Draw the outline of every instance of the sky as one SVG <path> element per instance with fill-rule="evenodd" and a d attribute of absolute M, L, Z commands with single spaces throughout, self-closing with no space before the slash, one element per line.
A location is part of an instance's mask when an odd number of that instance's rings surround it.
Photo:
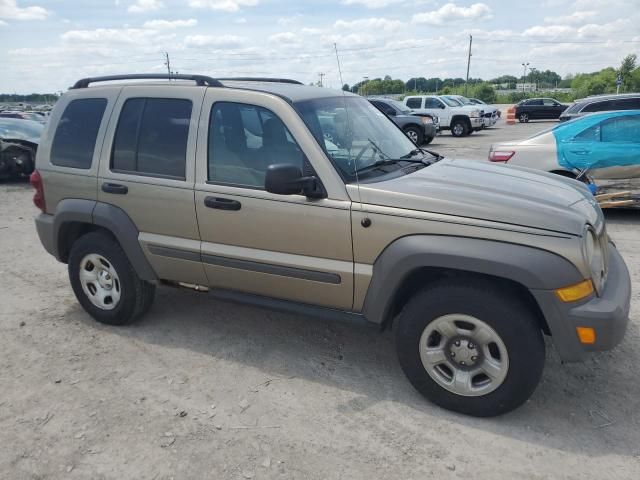
<path fill-rule="evenodd" d="M 324 86 L 339 88 L 341 83 L 333 44 L 338 48 L 344 83 L 353 84 L 365 78 L 389 76 L 406 80 L 414 76 L 433 77 L 465 77 L 470 34 L 473 38 L 470 76 L 488 79 L 507 74 L 522 75 L 522 62 L 541 70 L 551 69 L 563 75 L 572 73 L 596 71 L 607 66 L 617 66 L 628 53 L 640 54 L 640 0 L 499 0 L 493 1 L 377 0 L 155 0 L 0 0 L 0 93 L 49 93 L 65 90 L 81 77 L 120 73 L 165 73 L 164 52 L 168 52 L 172 71 L 220 76 L 272 76 L 293 78 L 307 83 L 318 81 L 322 73 Z"/>

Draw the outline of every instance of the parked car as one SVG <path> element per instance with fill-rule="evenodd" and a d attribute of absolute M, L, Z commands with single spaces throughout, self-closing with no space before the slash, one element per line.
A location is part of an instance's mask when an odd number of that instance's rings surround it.
<path fill-rule="evenodd" d="M 302 85 L 290 80 L 222 80 L 199 75 L 171 75 L 173 81 L 127 83 L 131 80 L 169 78 L 162 74 L 112 76 L 80 80 L 57 101 L 37 154 L 37 170 L 32 174 L 37 232 L 45 249 L 68 266 L 69 280 L 80 305 L 98 321 L 113 325 L 126 325 L 150 310 L 157 284 L 172 285 L 207 291 L 220 298 L 316 316 L 367 323 L 394 330 L 400 365 L 415 388 L 438 405 L 471 415 L 488 416 L 504 413 L 526 402 L 539 383 L 545 360 L 544 333 L 550 334 L 563 361 L 578 361 L 593 351 L 611 349 L 622 340 L 627 324 L 630 301 L 630 278 L 623 259 L 608 238 L 602 212 L 585 186 L 564 178 L 499 165 L 463 160 L 452 161 L 417 147 L 365 99 L 355 94 Z M 335 142 L 331 151 L 324 139 L 330 125 Z"/>
<path fill-rule="evenodd" d="M 6 118 L 19 119 L 35 121 L 37 120 L 33 115 L 26 112 L 20 111 L 2 111 L 4 112 L 0 112 L 0 118 Z"/>
<path fill-rule="evenodd" d="M 484 113 L 483 115 L 484 127 L 487 128 L 494 126 L 496 124 L 499 117 L 498 114 L 498 109 L 494 106 L 483 104 L 482 107 Z M 473 102 L 468 98 L 461 95 L 444 95 L 448 98 L 459 102 L 462 106 L 473 106 L 478 105 L 474 102 Z"/>
<path fill-rule="evenodd" d="M 577 100 L 566 109 L 562 113 L 559 117 L 560 121 L 566 121 L 591 113 L 605 111 L 634 110 L 640 110 L 640 93 L 630 93 L 632 94 L 604 95 L 592 96 Z"/>
<path fill-rule="evenodd" d="M 587 168 L 592 178 L 613 179 L 640 177 L 640 110 L 605 112 L 588 115 L 569 122 L 565 122 L 543 131 L 525 140 L 499 143 L 491 146 L 488 160 L 543 170 L 574 178 Z"/>
<path fill-rule="evenodd" d="M 403 101 L 406 106 L 418 114 L 426 114 L 438 116 L 440 128 L 450 130 L 453 136 L 459 137 L 468 135 L 474 131 L 478 131 L 484 127 L 484 110 L 475 106 L 461 106 L 459 102 L 444 96 L 422 95 L 420 96 L 411 96 L 405 97 Z"/>
<path fill-rule="evenodd" d="M 369 99 L 371 103 L 392 120 L 398 127 L 402 129 L 405 133 L 416 145 L 427 144 L 432 142 L 438 132 L 438 127 L 437 118 L 430 115 L 416 115 L 402 103 L 394 100 L 381 98 Z"/>
<path fill-rule="evenodd" d="M 482 108 L 486 108 L 483 106 L 488 106 L 490 105 L 480 99 L 474 98 L 469 98 L 470 102 L 473 104 L 482 106 Z M 502 117 L 501 116 L 501 111 L 495 107 L 496 109 L 498 118 Z"/>
<path fill-rule="evenodd" d="M 520 101 L 515 107 L 515 115 L 521 123 L 525 123 L 531 120 L 554 119 L 558 119 L 561 114 L 567 107 L 567 105 L 565 105 L 552 98 L 535 98 Z"/>
<path fill-rule="evenodd" d="M 34 168 L 36 152 L 43 129 L 42 124 L 28 120 L 22 120 L 10 118 L 0 118 L 0 179 L 25 176 L 31 174 Z"/>

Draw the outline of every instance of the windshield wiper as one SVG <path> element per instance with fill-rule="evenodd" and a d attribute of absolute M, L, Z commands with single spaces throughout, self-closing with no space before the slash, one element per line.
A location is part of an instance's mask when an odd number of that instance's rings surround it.
<path fill-rule="evenodd" d="M 423 149 L 418 147 L 400 158 L 405 159 L 407 159 L 416 155 L 420 153 L 426 153 L 434 157 L 436 159 L 427 161 L 426 160 L 422 160 L 424 164 L 426 162 L 431 163 L 434 161 L 438 161 L 444 158 L 444 156 L 432 151 Z"/>
<path fill-rule="evenodd" d="M 412 159 L 406 158 L 401 158 L 397 159 L 387 159 L 379 160 L 367 166 L 357 170 L 356 173 L 361 173 L 376 169 L 383 166 L 397 164 L 401 162 L 405 162 L 418 164 L 429 165 L 430 163 L 423 160 Z"/>

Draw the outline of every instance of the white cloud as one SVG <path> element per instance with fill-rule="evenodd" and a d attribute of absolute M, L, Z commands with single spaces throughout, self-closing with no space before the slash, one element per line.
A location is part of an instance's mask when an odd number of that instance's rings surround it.
<path fill-rule="evenodd" d="M 367 8 L 374 9 L 384 8 L 394 4 L 400 3 L 403 0 L 344 0 L 341 2 L 345 5 L 361 5 Z"/>
<path fill-rule="evenodd" d="M 127 11 L 131 13 L 141 13 L 153 11 L 157 11 L 165 6 L 161 0 L 136 0 L 136 2 L 128 7 Z"/>
<path fill-rule="evenodd" d="M 300 41 L 300 37 L 292 32 L 282 32 L 269 36 L 268 40 L 269 42 L 279 44 L 296 43 Z"/>
<path fill-rule="evenodd" d="M 206 8 L 230 12 L 236 12 L 242 7 L 247 7 L 256 6 L 259 2 L 259 0 L 188 0 L 188 6 L 195 8 Z"/>
<path fill-rule="evenodd" d="M 523 32 L 523 35 L 533 37 L 551 37 L 568 36 L 575 33 L 575 28 L 565 25 L 553 25 L 543 26 L 537 25 L 539 26 L 534 26 L 527 29 Z"/>
<path fill-rule="evenodd" d="M 247 23 L 247 19 L 245 17 L 241 17 L 234 20 L 234 23 L 241 24 L 245 24 Z"/>
<path fill-rule="evenodd" d="M 246 40 L 242 37 L 231 35 L 192 35 L 185 37 L 184 42 L 185 47 L 191 48 L 204 47 L 229 48 L 233 48 L 241 46 Z"/>
<path fill-rule="evenodd" d="M 93 30 L 71 30 L 66 32 L 61 35 L 62 42 L 70 43 L 81 42 L 85 44 L 102 44 L 106 45 L 113 44 L 137 44 L 141 42 L 147 42 L 151 38 L 158 36 L 159 32 L 157 30 L 133 28 L 115 29 L 100 28 Z"/>
<path fill-rule="evenodd" d="M 598 12 L 591 10 L 588 11 L 577 11 L 569 15 L 564 16 L 546 17 L 544 18 L 544 22 L 548 24 L 573 25 L 586 23 L 589 19 L 595 17 Z"/>
<path fill-rule="evenodd" d="M 0 27 L 2 26 L 6 26 L 9 25 L 5 22 L 1 20 L 0 21 Z"/>
<path fill-rule="evenodd" d="M 143 28 L 158 29 L 172 29 L 184 27 L 192 27 L 197 25 L 198 21 L 195 19 L 190 19 L 186 20 L 153 20 L 147 21 L 143 24 Z"/>
<path fill-rule="evenodd" d="M 400 20 L 392 20 L 384 18 L 366 18 L 364 19 L 360 19 L 349 21 L 339 20 L 334 23 L 334 28 L 339 29 L 345 29 L 368 30 L 370 29 L 375 30 L 384 30 L 389 31 L 401 29 L 404 25 Z"/>
<path fill-rule="evenodd" d="M 0 18 L 16 20 L 44 20 L 50 13 L 45 8 L 38 6 L 19 7 L 16 0 L 0 0 Z"/>
<path fill-rule="evenodd" d="M 485 3 L 476 3 L 469 6 L 470 7 L 458 6 L 452 2 L 444 5 L 437 10 L 416 14 L 412 18 L 413 23 L 436 25 L 442 25 L 458 21 L 469 20 L 480 20 L 492 18 L 491 10 Z"/>

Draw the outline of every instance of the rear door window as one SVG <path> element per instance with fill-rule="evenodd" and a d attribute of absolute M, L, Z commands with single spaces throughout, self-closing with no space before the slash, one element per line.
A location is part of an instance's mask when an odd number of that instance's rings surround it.
<path fill-rule="evenodd" d="M 82 169 L 87 169 L 91 168 L 98 133 L 107 103 L 106 98 L 87 98 L 72 100 L 66 107 L 58 123 L 51 147 L 50 162 L 54 165 Z"/>
<path fill-rule="evenodd" d="M 640 109 L 640 97 L 636 98 L 629 98 L 619 99 L 614 101 L 613 109 L 618 110 L 625 110 Z"/>
<path fill-rule="evenodd" d="M 190 121 L 192 109 L 192 101 L 184 99 L 154 98 L 131 98 L 126 101 L 121 112 L 114 140 L 111 161 L 111 171 L 164 178 L 185 179 L 186 154 Z"/>
<path fill-rule="evenodd" d="M 599 102 L 595 102 L 588 105 L 581 111 L 585 112 L 596 112 L 613 110 L 614 106 L 612 101 L 601 101 Z"/>
<path fill-rule="evenodd" d="M 412 109 L 421 108 L 422 103 L 422 99 L 418 97 L 415 97 L 407 99 L 406 104 L 407 107 Z"/>

